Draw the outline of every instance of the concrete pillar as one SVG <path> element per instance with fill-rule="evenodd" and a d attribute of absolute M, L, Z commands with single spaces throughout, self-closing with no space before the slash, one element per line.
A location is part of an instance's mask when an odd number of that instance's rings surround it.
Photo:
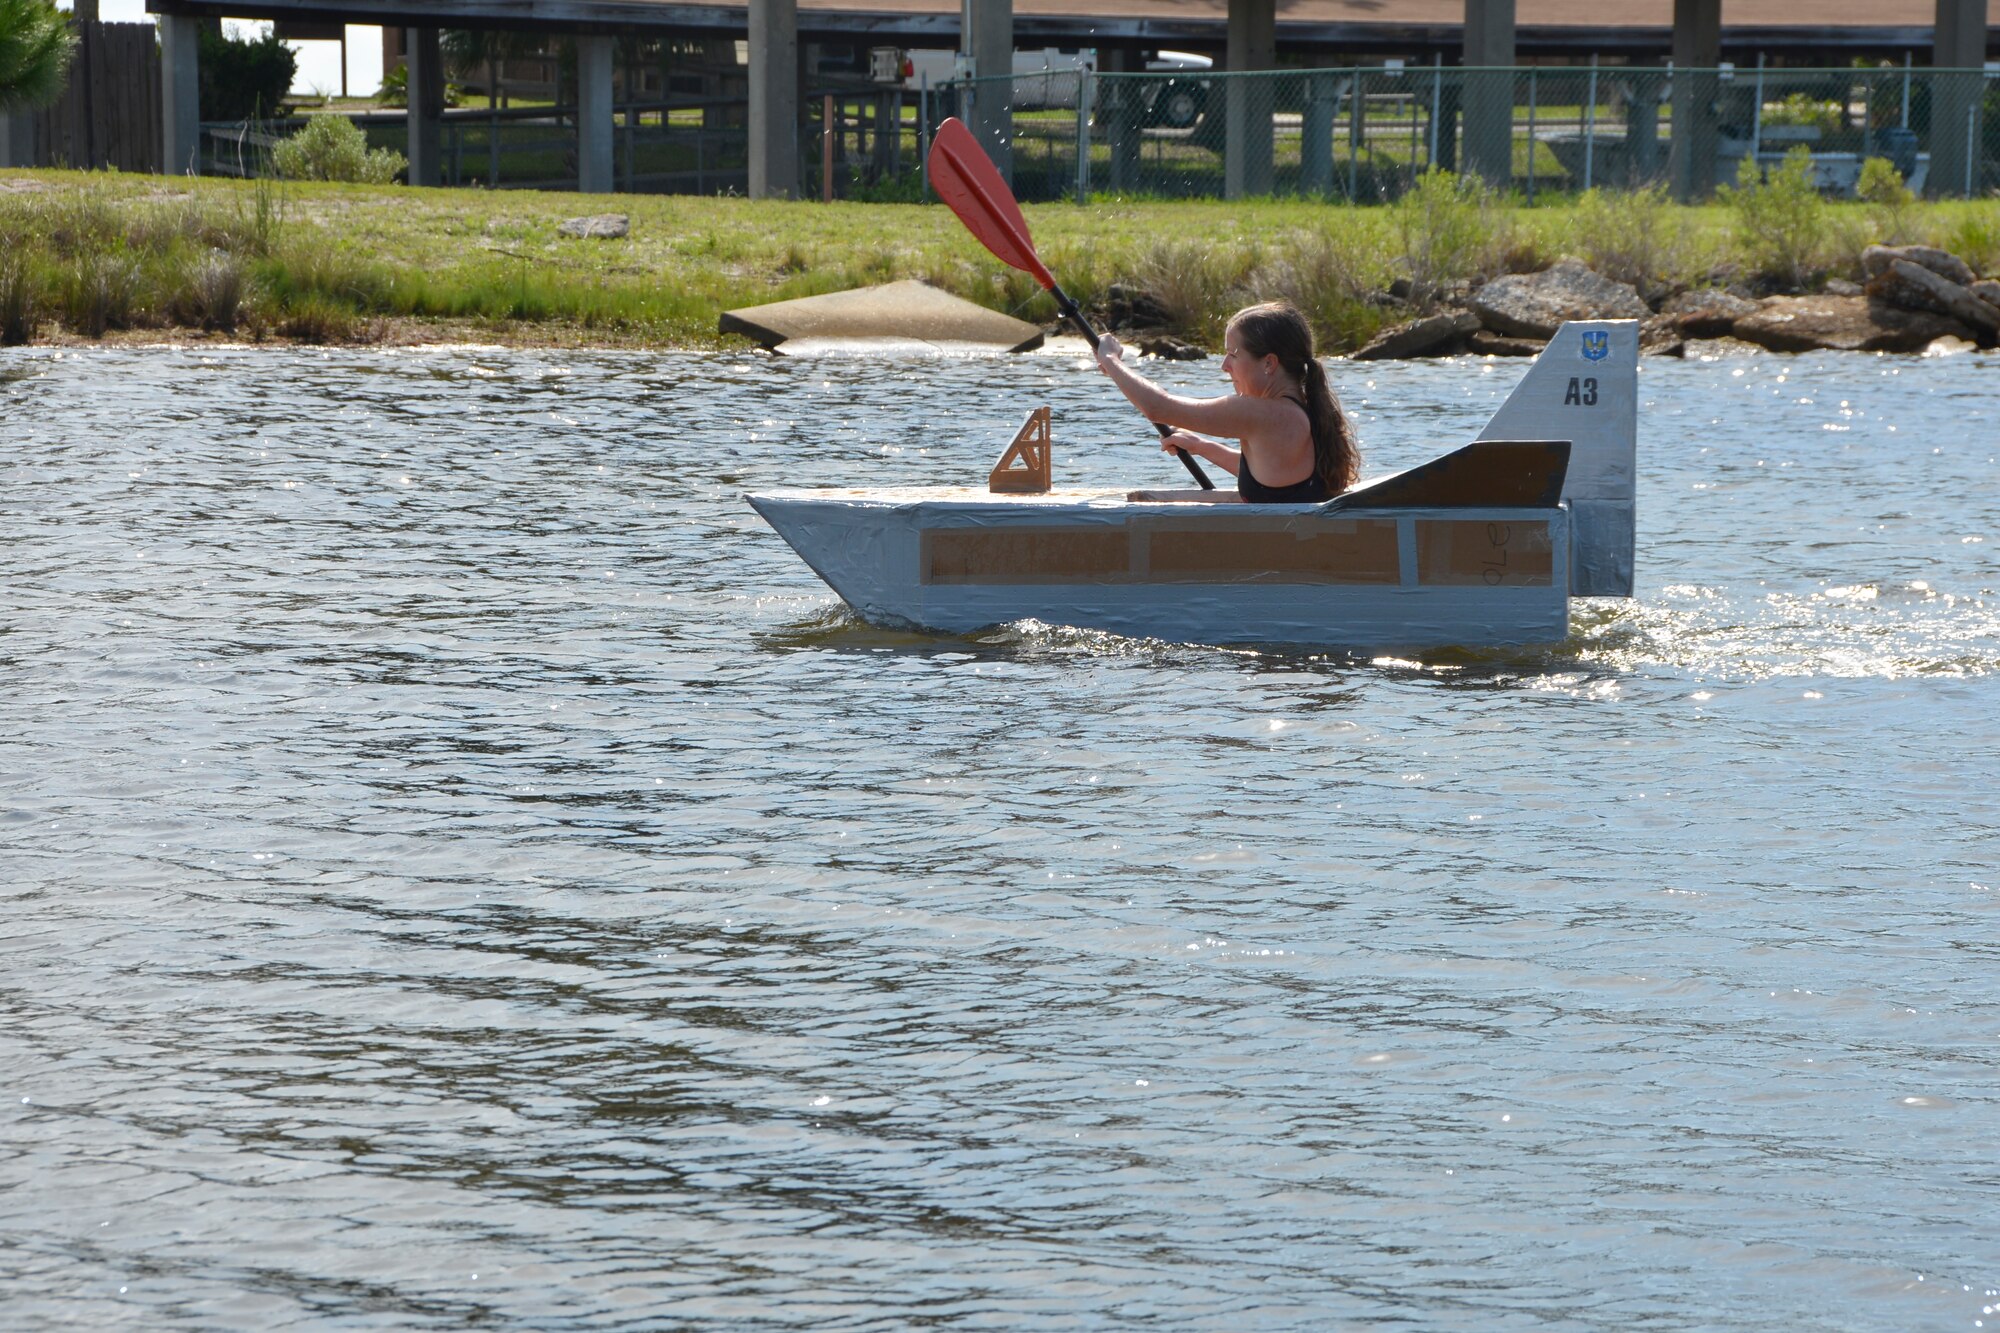
<path fill-rule="evenodd" d="M 1925 192 L 1933 196 L 1958 196 L 1966 193 L 1970 166 L 1972 192 L 1976 194 L 1982 184 L 1978 177 L 1979 111 L 1984 84 L 1983 74 L 1935 73 L 1932 99 L 1929 144 L 1931 159 Z M 1938 71 L 1982 70 L 1986 54 L 1988 0 L 1936 0 L 1933 65 Z"/>
<path fill-rule="evenodd" d="M 607 194 L 615 192 L 614 164 L 615 113 L 614 108 L 614 59 L 613 40 L 610 36 L 588 35 L 576 38 L 578 81 L 578 189 L 583 194 Z"/>
<path fill-rule="evenodd" d="M 1435 121 L 1430 134 L 1431 163 L 1437 168 L 1454 173 L 1461 171 L 1459 152 L 1459 125 L 1463 84 L 1466 77 L 1462 71 L 1449 67 L 1434 67 L 1431 73 L 1436 82 L 1432 90 Z"/>
<path fill-rule="evenodd" d="M 405 31 L 408 98 L 406 117 L 408 135 L 409 183 L 414 186 L 438 186 L 442 181 L 442 116 L 444 100 L 444 77 L 438 28 L 412 28 Z"/>
<path fill-rule="evenodd" d="M 1658 116 L 1662 78 L 1658 74 L 1634 71 L 1628 81 L 1629 95 L 1625 111 L 1626 127 L 1625 149 L 1627 186 L 1634 188 L 1652 185 L 1659 177 L 1659 147 Z"/>
<path fill-rule="evenodd" d="M 980 79 L 968 110 L 968 127 L 991 157 L 1004 179 L 1011 181 L 1012 110 L 1011 105 L 1014 41 L 1012 0 L 962 0 L 962 52 L 970 57 L 976 79 Z"/>
<path fill-rule="evenodd" d="M 1114 194 L 1136 190 L 1139 177 L 1143 109 L 1140 103 L 1140 91 L 1135 81 L 1127 78 L 1104 79 L 1098 84 L 1099 118 L 1110 159 L 1109 188 Z M 1100 51 L 1100 68 L 1104 73 L 1118 75 L 1133 73 L 1138 62 L 1130 49 Z"/>
<path fill-rule="evenodd" d="M 749 193 L 752 198 L 796 198 L 800 195 L 799 113 L 800 53 L 797 35 L 797 0 L 750 0 L 748 21 L 749 95 Z"/>
<path fill-rule="evenodd" d="M 1306 195 L 1330 196 L 1335 191 L 1333 141 L 1336 112 L 1341 92 L 1342 77 L 1331 71 L 1317 71 L 1308 75 L 1301 124 L 1300 193 Z"/>
<path fill-rule="evenodd" d="M 1224 184 L 1226 198 L 1271 194 L 1273 186 L 1273 92 L 1270 78 L 1232 78 L 1225 80 Z M 1230 73 L 1273 69 L 1276 64 L 1275 0 L 1229 0 L 1226 67 Z"/>
<path fill-rule="evenodd" d="M 1515 81 L 1512 69 L 1516 63 L 1515 0 L 1466 0 L 1462 64 L 1467 67 L 1463 90 L 1465 170 L 1503 188 L 1512 180 Z"/>
<path fill-rule="evenodd" d="M 182 15 L 161 14 L 158 21 L 161 56 L 162 131 L 162 164 L 165 175 L 199 174 L 199 57 L 200 19 Z"/>
<path fill-rule="evenodd" d="M 1714 71 L 1720 59 L 1721 0 L 1674 0 L 1672 109 L 1669 173 L 1675 198 L 1685 203 L 1707 198 L 1714 190 L 1718 134 L 1716 108 L 1719 85 Z"/>

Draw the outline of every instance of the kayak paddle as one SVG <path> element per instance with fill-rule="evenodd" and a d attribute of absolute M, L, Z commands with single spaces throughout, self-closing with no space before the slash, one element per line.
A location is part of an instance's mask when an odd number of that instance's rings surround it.
<path fill-rule="evenodd" d="M 1035 251 L 1026 222 L 1008 185 L 967 127 L 955 117 L 944 120 L 935 131 L 928 159 L 930 185 L 979 242 L 1004 263 L 1030 274 L 1055 300 L 1062 315 L 1084 335 L 1095 353 L 1101 339 L 1075 302 L 1065 293 Z M 1174 450 L 1203 490 L 1214 490 L 1214 484 L 1185 449 Z M 1155 422 L 1162 438 L 1171 434 L 1173 427 Z"/>

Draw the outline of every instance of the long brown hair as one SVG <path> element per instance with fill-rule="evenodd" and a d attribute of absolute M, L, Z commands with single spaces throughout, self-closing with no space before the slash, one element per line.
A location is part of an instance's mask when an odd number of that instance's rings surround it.
<path fill-rule="evenodd" d="M 1312 329 L 1301 313 L 1287 302 L 1271 302 L 1242 309 L 1230 321 L 1229 327 L 1237 332 L 1243 351 L 1253 358 L 1275 355 L 1281 368 L 1299 381 L 1304 390 L 1315 458 L 1315 471 L 1332 495 L 1342 494 L 1354 484 L 1359 476 L 1360 452 L 1353 425 L 1333 391 L 1323 368 L 1314 354 Z"/>

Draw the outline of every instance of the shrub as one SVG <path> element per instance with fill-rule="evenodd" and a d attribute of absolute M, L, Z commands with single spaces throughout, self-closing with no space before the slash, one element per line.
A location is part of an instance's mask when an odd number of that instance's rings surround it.
<path fill-rule="evenodd" d="M 1985 276 L 2000 276 L 2000 206 L 1982 203 L 1968 207 L 1944 233 L 1944 247 L 1962 258 L 1977 272 Z"/>
<path fill-rule="evenodd" d="M 247 40 L 218 33 L 204 24 L 198 48 L 200 113 L 203 120 L 241 121 L 274 112 L 290 90 L 296 71 L 296 55 L 272 32 L 259 39 Z"/>
<path fill-rule="evenodd" d="M 15 250 L 0 259 L 0 345 L 17 345 L 29 341 L 34 335 L 40 320 L 40 294 L 37 289 L 36 276 L 24 253 Z"/>
<path fill-rule="evenodd" d="M 1579 198 L 1574 224 L 1581 256 L 1598 273 L 1630 285 L 1651 300 L 1680 277 L 1686 266 L 1690 245 L 1683 212 L 1672 203 L 1664 183 L 1626 191 L 1607 192 L 1601 189 L 1588 190 Z"/>
<path fill-rule="evenodd" d="M 246 275 L 240 259 L 220 251 L 214 251 L 192 264 L 170 302 L 169 310 L 176 323 L 212 331 L 230 332 L 237 328 L 246 287 Z"/>
<path fill-rule="evenodd" d="M 1254 263 L 1254 257 L 1241 249 L 1224 247 L 1198 240 L 1172 240 L 1154 243 L 1138 256 L 1134 276 L 1141 287 L 1159 302 L 1174 330 L 1209 346 L 1218 342 L 1227 317 L 1234 312 L 1235 300 Z"/>
<path fill-rule="evenodd" d="M 303 129 L 278 145 L 273 152 L 273 163 L 280 174 L 291 179 L 388 184 L 407 167 L 407 158 L 387 148 L 369 150 L 364 133 L 345 117 L 324 115 L 311 118 Z"/>
<path fill-rule="evenodd" d="M 1906 244 L 1915 239 L 1915 197 L 1889 160 L 1872 156 L 1863 162 L 1856 186 L 1856 197 L 1867 206 L 1878 240 L 1886 244 Z"/>
<path fill-rule="evenodd" d="M 277 331 L 284 336 L 309 344 L 339 343 L 360 340 L 363 327 L 351 308 L 321 296 L 308 296 L 286 309 L 276 322 Z"/>
<path fill-rule="evenodd" d="M 1412 290 L 1412 299 L 1421 311 L 1430 309 L 1443 291 L 1474 276 L 1483 267 L 1488 247 L 1491 194 L 1478 176 L 1462 176 L 1434 167 L 1419 177 L 1415 185 L 1393 204 L 1393 220 Z"/>
<path fill-rule="evenodd" d="M 60 297 L 63 320 L 73 331 L 91 338 L 101 338 L 108 329 L 129 327 L 141 276 L 137 264 L 123 251 L 91 252 L 78 256 L 65 272 Z"/>
<path fill-rule="evenodd" d="M 1354 210 L 1350 208 L 1341 224 L 1287 238 L 1280 257 L 1259 269 L 1250 280 L 1251 293 L 1257 300 L 1285 300 L 1301 311 L 1312 326 L 1321 352 L 1345 351 L 1364 343 L 1379 330 L 1387 313 L 1368 298 L 1383 286 L 1386 276 L 1376 258 L 1376 239 L 1354 224 Z"/>
<path fill-rule="evenodd" d="M 1737 183 L 1718 192 L 1734 216 L 1734 242 L 1745 264 L 1755 273 L 1799 289 L 1819 265 L 1829 231 L 1828 209 L 1816 189 L 1811 152 L 1801 144 L 1788 152 L 1783 162 L 1764 176 L 1754 157 L 1746 155 L 1739 166 Z"/>
<path fill-rule="evenodd" d="M 1830 133 L 1839 128 L 1841 120 L 1841 105 L 1838 101 L 1815 98 L 1804 92 L 1793 92 L 1779 101 L 1764 103 L 1761 113 L 1761 123 L 1766 126 L 1809 126 Z"/>

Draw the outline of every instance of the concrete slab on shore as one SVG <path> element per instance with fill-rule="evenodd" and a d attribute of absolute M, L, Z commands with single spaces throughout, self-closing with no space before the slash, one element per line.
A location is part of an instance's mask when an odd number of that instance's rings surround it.
<path fill-rule="evenodd" d="M 718 323 L 720 332 L 742 334 L 773 350 L 784 350 L 784 344 L 808 340 L 821 346 L 830 341 L 881 340 L 892 343 L 922 342 L 1007 351 L 1029 351 L 1041 345 L 1044 334 L 1038 326 L 980 306 L 917 280 L 904 281 L 723 312 Z"/>

